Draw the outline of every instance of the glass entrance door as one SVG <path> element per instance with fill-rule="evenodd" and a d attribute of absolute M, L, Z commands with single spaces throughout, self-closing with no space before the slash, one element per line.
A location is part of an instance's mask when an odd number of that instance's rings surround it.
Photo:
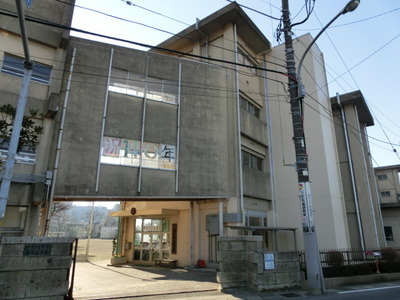
<path fill-rule="evenodd" d="M 142 219 L 135 219 L 134 255 L 133 259 L 137 261 L 150 262 L 155 262 L 155 260 L 169 258 L 170 252 L 170 240 L 169 225 L 170 223 L 168 219 L 156 218 L 158 219 L 144 218 Z"/>

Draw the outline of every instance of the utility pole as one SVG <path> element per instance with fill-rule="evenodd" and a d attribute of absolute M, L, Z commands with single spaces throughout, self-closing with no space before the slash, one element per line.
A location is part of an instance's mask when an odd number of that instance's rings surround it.
<path fill-rule="evenodd" d="M 284 28 L 286 64 L 289 80 L 289 84 L 290 102 L 294 136 L 293 139 L 295 148 L 296 162 L 296 168 L 298 180 L 299 196 L 301 203 L 301 213 L 305 252 L 305 256 L 308 288 L 310 293 L 315 294 L 323 294 L 325 289 L 315 228 L 313 217 L 313 213 L 310 184 L 309 179 L 308 158 L 306 148 L 303 119 L 303 95 L 299 95 L 298 88 L 298 81 L 296 71 L 294 51 L 293 47 L 289 7 L 288 0 L 282 0 L 282 12 Z"/>

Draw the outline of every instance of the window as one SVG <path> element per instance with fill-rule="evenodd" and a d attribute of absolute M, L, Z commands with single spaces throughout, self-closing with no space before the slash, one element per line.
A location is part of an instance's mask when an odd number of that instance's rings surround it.
<path fill-rule="evenodd" d="M 258 118 L 260 118 L 260 109 L 253 104 L 242 96 L 241 95 L 239 96 L 240 100 L 240 107 L 245 110 L 249 113 L 253 115 Z"/>
<path fill-rule="evenodd" d="M 237 55 L 238 59 L 238 63 L 241 64 L 251 67 L 257 67 L 257 63 L 249 56 L 251 55 L 246 54 L 245 50 L 238 48 L 238 53 Z M 256 74 L 256 69 L 252 68 L 249 68 L 249 69 L 252 73 Z"/>
<path fill-rule="evenodd" d="M 381 196 L 382 197 L 391 197 L 391 195 L 390 191 L 382 191 L 380 192 Z"/>
<path fill-rule="evenodd" d="M 261 171 L 263 170 L 263 159 L 250 153 L 246 151 L 242 150 L 242 163 L 243 165 L 256 170 Z"/>
<path fill-rule="evenodd" d="M 32 146 L 26 145 L 17 153 L 15 157 L 15 163 L 31 164 L 35 164 L 36 160 L 36 147 Z M 0 138 L 0 160 L 4 161 L 7 159 L 8 153 L 9 143 Z"/>
<path fill-rule="evenodd" d="M 393 233 L 392 231 L 392 227 L 390 226 L 384 226 L 384 230 L 385 236 L 386 241 L 394 241 Z"/>
<path fill-rule="evenodd" d="M 386 174 L 379 174 L 378 176 L 378 180 L 381 181 L 388 180 L 388 178 Z"/>
<path fill-rule="evenodd" d="M 24 59 L 10 54 L 5 53 L 3 63 L 1 70 L 1 72 L 19 77 L 23 77 L 25 71 L 24 64 Z M 33 67 L 33 73 L 31 78 L 33 82 L 34 81 L 45 84 L 49 84 L 50 82 L 52 67 L 38 62 L 34 62 Z"/>
<path fill-rule="evenodd" d="M 142 167 L 148 168 L 159 169 L 173 170 L 176 168 L 175 163 L 175 146 L 173 145 L 153 143 L 144 142 L 141 148 L 141 142 L 136 140 L 125 139 L 109 137 L 104 137 L 102 148 L 101 163 L 110 164 L 139 167 L 141 162 Z"/>
<path fill-rule="evenodd" d="M 178 88 L 178 83 L 175 82 L 153 77 L 147 77 L 143 74 L 136 73 L 118 69 L 112 69 L 112 73 L 110 82 L 109 91 L 143 98 L 146 94 L 146 99 L 177 104 Z"/>

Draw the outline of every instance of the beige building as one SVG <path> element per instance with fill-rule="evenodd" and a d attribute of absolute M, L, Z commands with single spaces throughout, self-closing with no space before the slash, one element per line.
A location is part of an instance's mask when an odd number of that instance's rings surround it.
<path fill-rule="evenodd" d="M 382 223 L 382 218 L 379 205 L 379 200 L 376 182 L 369 149 L 368 139 L 366 128 L 373 125 L 373 119 L 363 96 L 360 90 L 350 93 L 331 98 L 333 113 L 340 166 L 343 189 L 345 199 L 347 220 L 349 228 L 351 247 L 355 249 L 366 249 L 377 248 L 385 246 Z"/>
<path fill-rule="evenodd" d="M 67 32 L 58 32 L 58 44 L 37 43 L 42 36 L 32 36 L 31 43 L 38 59 L 52 67 L 51 85 L 32 84 L 29 103 L 41 103 L 42 110 L 49 116 L 40 121 L 47 126 L 38 148 L 36 163 L 29 165 L 29 172 L 52 175 L 42 186 L 46 192 L 39 195 L 44 204 L 54 201 L 122 201 L 121 210 L 113 215 L 120 218 L 118 253 L 131 262 L 152 263 L 161 258 L 177 260 L 179 266 L 194 265 L 198 259 L 206 260 L 208 264 L 216 263 L 217 237 L 221 235 L 256 234 L 264 236 L 264 246 L 270 250 L 303 249 L 303 238 L 295 162 L 292 126 L 286 86 L 284 45 L 271 48 L 269 41 L 236 3 L 232 3 L 193 25 L 147 52 L 67 36 Z M 313 46 L 312 53 L 304 62 L 303 79 L 307 93 L 304 103 L 305 126 L 316 229 L 320 248 L 343 248 L 358 247 L 358 234 L 354 227 L 354 213 L 348 193 L 346 172 L 343 168 L 343 143 L 340 139 L 327 88 L 323 57 L 317 46 Z M 373 192 L 367 158 L 357 154 L 352 160 L 360 160 L 358 187 L 365 203 L 360 212 L 376 214 L 371 220 L 378 220 L 374 199 L 362 188 L 366 185 Z M 380 243 L 378 222 L 363 224 L 363 238 L 371 247 Z M 9 74 L 0 73 L 2 92 L 17 94 L 16 79 Z M 312 39 L 309 34 L 294 40 L 295 53 L 302 53 Z M 56 5 L 54 17 L 70 23 L 72 11 Z M 20 41 L 17 36 L 4 29 L 1 37 L 16 47 Z M 47 114 L 48 106 L 54 102 L 60 112 Z M 19 53 L 3 46 L 2 53 Z M 18 198 L 12 195 L 12 208 Z M 37 6 L 39 16 L 43 6 Z M 27 208 L 31 200 L 24 200 Z"/>
<path fill-rule="evenodd" d="M 1 225 L 1 236 L 38 235 L 38 223 L 42 205 L 45 205 L 46 197 L 51 182 L 52 174 L 49 170 L 50 145 L 52 141 L 54 124 L 54 118 L 58 110 L 58 103 L 64 67 L 65 49 L 69 34 L 67 30 L 45 26 L 27 20 L 26 25 L 29 38 L 29 49 L 31 58 L 34 62 L 33 74 L 29 89 L 26 112 L 31 109 L 38 110 L 39 115 L 35 122 L 44 128 L 44 132 L 40 137 L 39 144 L 35 151 L 31 149 L 23 149 L 16 157 L 16 162 L 4 219 Z M 10 104 L 16 107 L 18 102 L 24 69 L 24 54 L 16 8 L 15 1 L 0 1 L 0 7 L 4 13 L 0 19 L 0 91 L 1 97 L 0 104 Z M 70 26 L 72 17 L 73 7 L 56 1 L 46 0 L 38 2 L 25 12 L 27 19 L 31 17 L 40 18 L 63 25 Z M 4 145 L 0 151 L 4 160 L 8 146 Z M 66 1 L 72 5 L 75 1 Z"/>
<path fill-rule="evenodd" d="M 382 213 L 383 223 L 386 242 L 388 247 L 400 247 L 400 177 L 399 179 L 400 171 L 400 165 L 394 165 L 390 166 L 380 167 L 375 168 L 375 173 L 377 181 L 380 201 L 380 205 Z"/>

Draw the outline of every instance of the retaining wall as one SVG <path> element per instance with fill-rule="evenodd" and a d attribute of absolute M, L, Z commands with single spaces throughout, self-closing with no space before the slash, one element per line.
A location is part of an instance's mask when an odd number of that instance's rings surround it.
<path fill-rule="evenodd" d="M 218 243 L 219 249 L 218 253 L 219 269 L 217 276 L 218 281 L 222 289 L 242 287 L 248 287 L 256 291 L 273 290 L 285 288 L 300 287 L 301 285 L 299 258 L 298 251 L 286 252 L 271 252 L 262 248 L 262 236 L 227 236 L 218 238 Z M 270 254 L 268 258 L 273 258 L 265 265 L 265 254 Z"/>
<path fill-rule="evenodd" d="M 71 266 L 72 256 L 71 246 L 75 239 L 71 238 L 26 237 L 2 237 L 0 244 L 0 299 L 49 299 L 53 300 L 62 299 L 68 294 L 69 284 L 69 270 Z"/>

